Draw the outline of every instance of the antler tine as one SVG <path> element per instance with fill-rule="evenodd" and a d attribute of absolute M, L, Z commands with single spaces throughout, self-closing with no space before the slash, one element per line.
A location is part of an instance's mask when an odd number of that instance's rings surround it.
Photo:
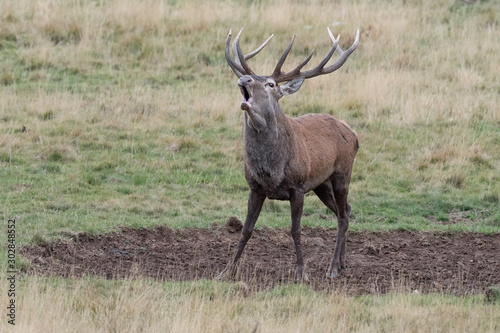
<path fill-rule="evenodd" d="M 327 27 L 327 30 L 331 39 L 334 43 L 337 43 L 337 47 L 336 49 L 339 54 L 340 57 L 344 52 L 340 47 L 338 44 L 339 39 L 340 37 L 340 33 L 337 38 L 336 40 L 335 38 L 329 27 Z M 359 32 L 359 29 L 358 30 Z"/>
<path fill-rule="evenodd" d="M 253 57 L 259 53 L 268 43 L 273 37 L 274 35 L 273 33 L 264 43 L 255 50 L 254 51 L 249 53 L 244 56 L 245 60 L 247 60 Z"/>
<path fill-rule="evenodd" d="M 242 52 L 239 43 L 241 34 L 244 28 L 242 28 L 237 35 L 235 39 L 232 44 L 232 51 L 234 55 L 234 59 L 233 63 L 237 64 L 238 66 L 237 70 L 240 72 L 237 76 L 240 77 L 243 75 L 251 75 L 255 74 L 246 62 L 246 60 L 250 59 L 256 55 L 267 45 L 274 35 L 273 33 L 263 44 L 261 44 L 258 48 L 251 52 L 245 55 L 244 56 Z"/>
<path fill-rule="evenodd" d="M 225 56 L 226 60 L 233 71 L 236 75 L 238 77 L 240 77 L 244 75 L 245 71 L 238 62 L 237 62 L 231 58 L 229 50 L 230 42 L 231 40 L 232 30 L 230 29 L 229 33 L 226 40 L 225 49 Z"/>
<path fill-rule="evenodd" d="M 356 48 L 359 42 L 359 29 L 357 30 L 357 34 L 354 43 L 345 51 L 342 50 L 338 44 L 340 35 L 335 39 L 329 28 L 327 28 L 330 36 L 334 44 L 332 48 L 326 58 L 315 68 L 309 71 L 303 73 L 306 79 L 321 75 L 328 74 L 333 72 L 340 68 L 345 62 L 350 55 Z M 339 53 L 339 57 L 335 63 L 325 68 L 323 67 L 328 61 L 333 53 L 334 49 Z"/>
<path fill-rule="evenodd" d="M 296 37 L 294 34 L 288 46 L 283 53 L 278 62 L 271 76 L 275 78 L 280 76 L 282 74 L 281 69 L 293 45 L 295 37 Z"/>
<path fill-rule="evenodd" d="M 233 50 L 236 49 L 235 59 L 236 57 L 237 59 L 238 57 L 239 63 L 244 70 L 244 74 L 247 75 L 253 75 L 255 74 L 246 62 L 245 58 L 240 47 L 239 41 L 239 37 L 244 28 L 242 28 L 235 39 L 233 43 Z"/>
<path fill-rule="evenodd" d="M 241 64 L 238 56 L 237 55 L 237 51 L 236 42 L 239 41 L 240 34 L 242 33 L 243 29 L 243 27 L 239 32 L 235 38 L 235 39 L 232 44 L 232 50 L 234 57 L 235 62 L 239 65 L 241 66 Z"/>

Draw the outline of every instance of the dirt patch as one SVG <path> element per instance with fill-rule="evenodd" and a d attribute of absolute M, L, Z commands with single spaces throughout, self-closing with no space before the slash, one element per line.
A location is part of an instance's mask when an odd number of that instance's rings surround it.
<path fill-rule="evenodd" d="M 340 290 L 355 295 L 366 293 L 384 293 L 394 289 L 413 292 L 442 292 L 462 295 L 485 293 L 489 286 L 500 284 L 500 235 L 487 235 L 472 233 L 442 233 L 402 231 L 380 232 L 349 232 L 347 240 L 347 267 L 339 278 L 333 281 L 324 277 L 332 256 L 336 234 L 336 229 L 304 228 L 302 232 L 303 252 L 310 283 L 315 289 Z M 40 246 L 26 246 L 21 249 L 22 254 L 32 262 L 30 269 L 31 274 L 70 276 L 96 275 L 108 278 L 145 276 L 164 280 L 190 280 L 202 278 L 212 279 L 221 271 L 234 250 L 240 234 L 231 226 L 226 225 L 212 229 L 189 229 L 173 230 L 166 227 L 139 230 L 124 228 L 120 232 L 92 237 L 82 234 L 73 241 L 58 241 Z M 265 289 L 281 283 L 294 283 L 296 261 L 293 241 L 288 230 L 263 228 L 255 231 L 246 248 L 239 266 L 238 279 L 258 289 Z"/>
<path fill-rule="evenodd" d="M 241 231 L 243 227 L 242 222 L 236 217 L 232 216 L 230 217 L 229 217 L 225 224 L 225 228 L 227 232 L 232 233 L 239 232 Z"/>

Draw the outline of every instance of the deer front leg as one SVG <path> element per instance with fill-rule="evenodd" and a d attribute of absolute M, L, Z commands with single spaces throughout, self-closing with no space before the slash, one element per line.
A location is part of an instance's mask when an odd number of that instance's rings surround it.
<path fill-rule="evenodd" d="M 297 281 L 308 280 L 307 276 L 304 272 L 304 267 L 300 241 L 301 235 L 301 230 L 300 223 L 303 210 L 304 194 L 301 192 L 297 193 L 294 193 L 290 199 L 292 224 L 291 232 L 295 245 L 297 260 Z"/>
<path fill-rule="evenodd" d="M 250 189 L 249 197 L 248 202 L 248 210 L 246 219 L 244 224 L 239 242 L 235 252 L 232 258 L 228 263 L 225 269 L 219 274 L 218 279 L 221 280 L 233 279 L 236 273 L 237 263 L 242 254 L 245 247 L 253 232 L 254 227 L 260 213 L 261 209 L 266 197 L 260 195 L 256 193 Z"/>

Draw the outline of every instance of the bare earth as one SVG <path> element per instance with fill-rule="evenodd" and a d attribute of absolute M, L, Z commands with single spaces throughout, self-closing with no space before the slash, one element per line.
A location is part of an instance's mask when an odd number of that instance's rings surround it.
<path fill-rule="evenodd" d="M 492 285 L 500 284 L 500 234 L 490 235 L 471 233 L 448 233 L 401 231 L 379 232 L 348 232 L 347 247 L 347 267 L 340 278 L 333 281 L 324 277 L 333 253 L 336 229 L 303 228 L 302 233 L 303 252 L 310 284 L 315 290 L 340 291 L 351 295 L 383 293 L 393 290 L 416 292 L 440 292 L 464 295 L 483 293 Z M 230 219 L 223 228 L 215 226 L 211 229 L 189 229 L 173 230 L 163 226 L 152 229 L 139 230 L 124 228 L 120 232 L 92 237 L 81 234 L 70 242 L 58 240 L 50 244 L 23 247 L 21 253 L 32 262 L 29 274 L 69 276 L 98 275 L 109 279 L 127 277 L 150 277 L 161 280 L 176 280 L 213 279 L 225 266 L 234 249 L 239 238 L 240 221 Z M 294 282 L 296 265 L 293 241 L 288 230 L 263 228 L 255 231 L 246 248 L 239 266 L 240 270 L 237 277 L 253 290 L 268 289 L 278 284 Z"/>

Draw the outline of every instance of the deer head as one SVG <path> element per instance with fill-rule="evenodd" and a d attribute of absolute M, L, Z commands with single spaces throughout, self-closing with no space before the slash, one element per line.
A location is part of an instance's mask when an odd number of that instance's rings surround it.
<path fill-rule="evenodd" d="M 309 62 L 313 55 L 314 49 L 307 58 L 294 69 L 286 73 L 282 71 L 282 67 L 293 45 L 295 36 L 293 36 L 288 46 L 283 53 L 271 75 L 256 75 L 247 63 L 247 60 L 253 57 L 261 51 L 268 43 L 274 35 L 271 35 L 262 45 L 252 52 L 243 55 L 239 43 L 240 36 L 243 29 L 240 30 L 232 45 L 232 49 L 235 59 L 231 58 L 229 49 L 231 38 L 231 29 L 227 37 L 225 47 L 225 56 L 229 65 L 239 79 L 238 82 L 243 99 L 241 105 L 241 109 L 245 111 L 255 126 L 260 127 L 265 126 L 266 112 L 279 108 L 278 100 L 282 97 L 297 92 L 305 80 L 314 77 L 331 73 L 340 68 L 357 46 L 359 41 L 359 29 L 357 32 L 356 38 L 353 44 L 344 52 L 338 44 L 340 35 L 335 39 L 329 28 L 327 28 L 333 45 L 324 59 L 313 69 L 306 71 L 301 71 L 304 66 Z M 326 67 L 325 66 L 331 58 L 336 49 L 339 55 L 335 63 Z"/>

